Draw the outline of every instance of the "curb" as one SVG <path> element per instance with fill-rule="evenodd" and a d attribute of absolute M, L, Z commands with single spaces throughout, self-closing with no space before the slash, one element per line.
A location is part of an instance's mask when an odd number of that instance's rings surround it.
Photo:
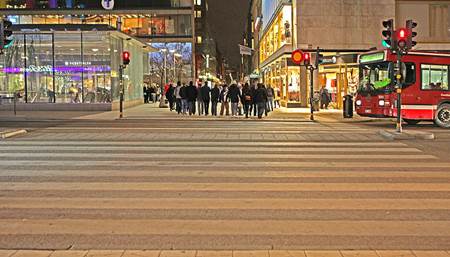
<path fill-rule="evenodd" d="M 418 131 L 411 132 L 407 132 L 399 133 L 395 131 L 392 131 L 382 130 L 377 133 L 380 135 L 384 138 L 388 140 L 413 140 L 417 139 L 422 140 L 434 140 L 436 136 L 432 133 L 424 132 L 416 132 Z"/>
<path fill-rule="evenodd" d="M 23 130 L 19 130 L 7 132 L 2 132 L 0 133 L 0 137 L 1 139 L 5 139 L 21 135 L 28 133 L 27 131 L 22 129 Z"/>

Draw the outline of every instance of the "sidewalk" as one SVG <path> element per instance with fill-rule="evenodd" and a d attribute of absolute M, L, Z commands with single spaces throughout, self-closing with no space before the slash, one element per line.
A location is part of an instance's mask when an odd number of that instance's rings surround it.
<path fill-rule="evenodd" d="M 7 250 L 0 250 L 0 257 L 450 257 L 450 251 L 412 251 L 408 250 L 402 251 L 308 251 L 285 251 L 281 250 L 259 251 L 197 251 L 193 250 L 187 251 L 157 251 L 111 250 L 67 251 L 59 251 Z"/>

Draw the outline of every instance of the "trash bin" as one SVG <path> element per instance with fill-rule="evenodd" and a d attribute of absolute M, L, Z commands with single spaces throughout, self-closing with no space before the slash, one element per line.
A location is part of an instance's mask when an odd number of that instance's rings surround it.
<path fill-rule="evenodd" d="M 344 107 L 343 114 L 344 118 L 353 118 L 353 96 L 349 95 L 345 95 L 347 96 L 344 96 Z"/>

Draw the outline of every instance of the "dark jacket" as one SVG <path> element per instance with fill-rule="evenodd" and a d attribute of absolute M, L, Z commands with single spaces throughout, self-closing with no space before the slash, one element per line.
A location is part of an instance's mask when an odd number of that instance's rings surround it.
<path fill-rule="evenodd" d="M 241 98 L 241 94 L 239 88 L 234 84 L 229 87 L 228 99 L 229 97 L 230 101 L 230 102 L 234 103 L 238 103 L 239 102 Z"/>
<path fill-rule="evenodd" d="M 197 88 L 193 85 L 191 85 L 186 88 L 186 99 L 190 102 L 195 102 L 197 99 Z"/>
<path fill-rule="evenodd" d="M 267 102 L 267 90 L 263 87 L 259 87 L 256 91 L 254 97 L 254 103 L 259 104 L 257 103 L 262 103 Z"/>
<path fill-rule="evenodd" d="M 251 103 L 253 99 L 253 93 L 250 87 L 244 87 L 242 90 L 242 102 L 245 103 Z"/>
<path fill-rule="evenodd" d="M 204 86 L 200 88 L 201 94 L 201 95 L 203 102 L 209 102 L 211 98 L 210 95 L 211 89 L 205 84 Z"/>
<path fill-rule="evenodd" d="M 220 93 L 220 89 L 218 87 L 214 87 L 211 91 L 211 101 L 214 102 L 219 102 Z"/>
<path fill-rule="evenodd" d="M 172 100 L 175 98 L 174 93 L 175 92 L 175 88 L 172 86 L 170 86 L 167 91 L 166 96 L 167 99 L 171 101 Z"/>
<path fill-rule="evenodd" d="M 229 102 L 229 98 L 228 95 L 229 93 L 228 88 L 224 88 L 220 93 L 219 101 L 222 103 L 226 103 Z"/>
<path fill-rule="evenodd" d="M 270 88 L 267 88 L 267 96 L 270 97 L 274 97 L 275 95 L 274 89 L 272 87 L 268 87 Z"/>
<path fill-rule="evenodd" d="M 186 86 L 182 86 L 180 90 L 180 95 L 182 99 L 186 99 L 186 98 L 187 87 Z"/>

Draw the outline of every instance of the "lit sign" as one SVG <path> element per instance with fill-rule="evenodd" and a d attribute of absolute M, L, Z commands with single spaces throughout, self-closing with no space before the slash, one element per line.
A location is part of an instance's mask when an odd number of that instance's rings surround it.
<path fill-rule="evenodd" d="M 359 61 L 361 64 L 368 63 L 383 61 L 385 60 L 385 56 L 384 52 L 380 52 L 378 53 L 363 55 L 360 56 L 360 61 Z"/>
<path fill-rule="evenodd" d="M 0 70 L 5 73 L 23 73 L 24 71 L 28 73 L 49 73 L 53 72 L 53 69 L 51 65 L 38 66 L 34 65 L 31 65 L 25 69 L 24 68 L 14 67 L 8 67 L 1 69 Z M 55 67 L 54 71 L 59 73 L 63 73 L 86 72 L 108 72 L 112 69 L 108 66 L 103 66 L 81 67 L 75 67 L 69 66 L 67 67 Z"/>
<path fill-rule="evenodd" d="M 101 3 L 103 8 L 107 10 L 112 10 L 114 7 L 114 0 L 102 0 Z"/>

